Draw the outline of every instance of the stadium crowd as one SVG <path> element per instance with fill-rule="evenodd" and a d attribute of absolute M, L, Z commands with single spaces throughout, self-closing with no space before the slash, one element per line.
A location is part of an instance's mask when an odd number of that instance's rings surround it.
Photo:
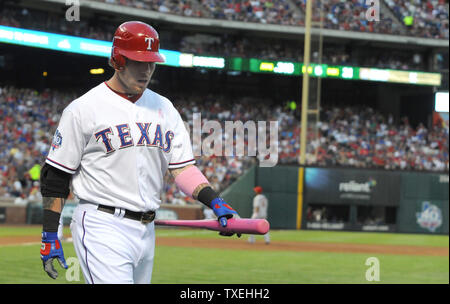
<path fill-rule="evenodd" d="M 331 0 L 314 1 L 312 21 L 318 22 L 322 19 L 324 28 L 329 29 L 348 31 L 376 33 L 398 35 L 407 33 L 401 29 L 402 27 L 384 14 L 382 10 L 380 10 L 379 15 L 380 21 L 367 21 L 366 13 L 369 7 L 366 3 L 366 1 L 354 0 L 349 1 Z M 297 5 L 301 7 L 304 12 L 306 12 L 306 0 L 296 0 Z"/>
<path fill-rule="evenodd" d="M 267 38 L 261 39 L 255 37 L 226 34 L 203 34 L 191 35 L 176 32 L 171 34 L 169 40 L 165 39 L 166 35 L 162 34 L 162 47 L 196 54 L 218 56 L 237 56 L 249 58 L 257 58 L 267 60 L 280 60 L 303 61 L 303 46 L 300 42 L 293 40 L 284 40 Z M 26 28 L 61 33 L 95 39 L 111 41 L 116 25 L 111 23 L 92 20 L 83 20 L 69 23 L 58 15 L 53 13 L 26 9 L 0 8 L 1 15 L 0 20 L 0 25 Z M 370 55 L 367 50 L 363 51 L 358 55 L 354 54 L 355 49 L 349 50 L 344 46 L 335 44 L 324 44 L 323 57 L 319 59 L 317 50 L 312 52 L 312 61 L 330 64 L 373 67 L 406 70 L 419 70 L 426 71 L 430 69 L 426 64 L 422 54 L 412 51 L 395 51 L 387 52 L 383 49 L 370 48 Z"/>
<path fill-rule="evenodd" d="M 396 35 L 405 34 L 419 37 L 443 39 L 449 39 L 448 26 L 448 4 L 443 0 L 410 1 L 404 0 L 383 0 L 393 12 L 397 22 L 391 19 L 381 10 L 379 23 L 374 21 L 369 22 L 366 17 L 366 12 L 369 7 L 364 0 L 352 0 L 348 1 L 334 0 L 315 1 L 313 12 L 313 21 L 319 21 L 323 18 L 324 28 L 350 31 L 379 33 Z M 227 0 L 223 1 L 211 0 L 194 0 L 190 1 L 184 0 L 179 1 L 173 0 L 94 0 L 113 4 L 117 4 L 173 14 L 188 16 L 205 17 L 226 20 L 300 26 L 304 26 L 304 19 L 306 8 L 306 0 L 295 0 L 291 1 L 283 0 Z M 193 10 L 193 5 L 198 8 Z"/>
<path fill-rule="evenodd" d="M 284 25 L 301 25 L 302 15 L 293 8 L 287 0 L 240 1 L 232 0 L 221 1 L 211 0 L 201 0 L 202 6 L 209 13 L 208 17 L 216 19 L 223 19 L 233 21 L 264 23 Z"/>
<path fill-rule="evenodd" d="M 422 123 L 415 127 L 411 126 L 407 117 L 403 117 L 401 121 L 395 122 L 392 115 L 386 116 L 370 108 L 345 107 L 341 108 L 334 107 L 327 109 L 322 109 L 321 119 L 317 124 L 316 128 L 310 128 L 308 133 L 307 160 L 307 165 L 324 166 L 347 166 L 361 168 L 373 168 L 389 170 L 449 171 L 448 152 L 448 126 L 436 125 L 428 129 Z M 285 115 L 287 123 L 281 130 L 280 147 L 280 163 L 293 163 L 298 157 L 299 137 L 300 129 L 297 122 L 291 117 Z"/>
<path fill-rule="evenodd" d="M 62 110 L 75 96 L 70 94 L 47 90 L 39 93 L 34 90 L 10 87 L 0 87 L 0 115 L 2 119 L 0 123 L 0 196 L 24 197 L 37 194 L 39 180 L 40 164 L 42 164 L 49 149 L 51 139 Z"/>
<path fill-rule="evenodd" d="M 445 172 L 449 172 L 448 139 L 448 126 L 437 125 L 427 129 L 422 123 L 416 127 L 411 126 L 406 117 L 397 122 L 392 116 L 386 116 L 370 108 L 342 107 L 322 108 L 322 116 L 315 129 L 312 124 L 308 131 L 307 164 L 317 166 L 343 166 L 363 168 L 376 168 L 390 170 L 411 170 Z M 76 94 L 47 90 L 40 92 L 30 89 L 10 87 L 0 87 L 0 114 L 2 118 L 0 125 L 0 196 L 16 198 L 20 201 L 36 199 L 39 195 L 39 171 L 49 150 L 51 141 L 63 108 L 71 101 L 76 98 Z M 299 126 L 298 113 L 272 101 L 252 98 L 242 98 L 229 103 L 229 98 L 222 96 L 196 96 L 174 95 L 169 97 L 181 114 L 191 131 L 192 141 L 193 119 L 194 113 L 201 113 L 202 125 L 207 121 L 216 120 L 223 126 L 225 121 L 279 121 L 278 141 L 278 164 L 297 164 L 299 156 Z M 202 156 L 196 158 L 198 166 L 209 179 L 215 188 L 222 191 L 253 165 L 258 163 L 257 156 L 222 156 L 203 149 Z M 174 185 L 171 176 L 167 174 L 164 201 L 183 204 L 190 201 Z M 246 131 L 243 141 L 248 144 L 249 139 Z M 234 138 L 233 144 L 237 143 L 240 138 Z M 202 133 L 202 139 L 210 135 Z M 266 148 L 270 146 L 268 135 Z M 194 145 L 194 152 L 199 147 Z"/>
<path fill-rule="evenodd" d="M 100 0 L 100 2 L 104 2 L 110 4 L 112 4 L 128 6 L 140 9 L 155 11 L 162 13 L 174 14 L 179 15 L 190 17 L 202 17 L 203 13 L 201 9 L 199 9 L 196 0 L 140 0 L 136 1 L 132 0 Z"/>
<path fill-rule="evenodd" d="M 443 39 L 448 39 L 449 37 L 448 21 L 449 17 L 448 11 L 449 13 L 448 1 L 442 0 L 427 0 L 423 1 L 419 0 L 408 1 L 404 0 L 385 0 L 385 2 L 394 13 L 397 18 L 402 21 L 404 25 L 408 28 L 412 35 L 420 37 Z"/>
<path fill-rule="evenodd" d="M 384 2 L 397 20 L 393 20 L 380 10 L 380 21 L 367 21 L 366 12 L 369 7 L 364 0 L 343 1 L 339 0 L 323 0 L 314 2 L 313 15 L 313 26 L 318 26 L 318 22 L 322 19 L 324 28 L 338 30 L 399 35 L 408 35 L 419 37 L 441 39 L 449 39 L 448 18 L 449 5 L 443 0 L 429 0 L 425 1 L 415 0 L 385 0 Z M 205 17 L 225 20 L 299 26 L 304 26 L 304 19 L 306 7 L 306 0 L 227 0 L 223 1 L 211 0 L 94 0 L 115 5 L 123 5 L 148 10 L 191 17 Z M 22 9 L 18 12 L 14 8 L 4 7 L 0 19 L 0 24 L 14 26 L 30 26 L 35 29 L 49 30 L 102 40 L 111 40 L 115 26 L 106 24 L 105 20 L 87 20 L 82 19 L 74 24 L 66 22 L 65 17 L 57 14 L 34 10 Z"/>

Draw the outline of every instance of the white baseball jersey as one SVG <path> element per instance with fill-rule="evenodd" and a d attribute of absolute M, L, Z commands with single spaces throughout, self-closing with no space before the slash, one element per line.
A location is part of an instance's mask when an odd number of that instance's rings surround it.
<path fill-rule="evenodd" d="M 168 168 L 177 168 L 195 163 L 189 136 L 179 113 L 168 99 L 148 89 L 141 96 L 134 104 L 111 90 L 106 83 L 102 83 L 68 105 L 64 110 L 52 143 L 46 163 L 73 175 L 72 181 L 73 191 L 78 198 L 95 203 L 138 211 L 156 210 L 161 202 L 160 198 L 163 187 L 163 178 Z"/>
<path fill-rule="evenodd" d="M 268 200 L 265 195 L 261 194 L 259 194 L 254 197 L 253 202 L 253 213 L 251 218 L 254 219 L 263 219 L 267 218 Z"/>

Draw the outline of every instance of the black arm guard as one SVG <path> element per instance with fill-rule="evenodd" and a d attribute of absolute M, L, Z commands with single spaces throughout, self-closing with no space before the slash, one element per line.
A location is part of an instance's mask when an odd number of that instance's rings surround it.
<path fill-rule="evenodd" d="M 48 232 L 58 232 L 59 222 L 61 214 L 44 208 L 43 213 L 43 231 Z"/>
<path fill-rule="evenodd" d="M 67 198 L 70 192 L 70 183 L 72 175 L 45 163 L 41 171 L 40 184 L 42 197 L 46 197 Z"/>
<path fill-rule="evenodd" d="M 198 195 L 198 201 L 202 202 L 204 204 L 209 207 L 211 207 L 211 203 L 214 199 L 219 197 L 219 195 L 209 186 L 207 186 L 200 191 Z"/>

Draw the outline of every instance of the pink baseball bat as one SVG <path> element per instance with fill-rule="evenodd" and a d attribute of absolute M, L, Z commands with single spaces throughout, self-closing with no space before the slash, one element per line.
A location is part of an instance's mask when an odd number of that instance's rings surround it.
<path fill-rule="evenodd" d="M 269 231 L 270 227 L 269 222 L 264 219 L 259 219 L 233 218 L 227 220 L 227 227 L 222 227 L 217 220 L 155 220 L 155 225 L 172 226 L 184 227 L 199 228 L 204 228 L 210 230 L 225 232 L 229 232 L 243 234 L 256 234 L 261 235 L 265 234 Z"/>

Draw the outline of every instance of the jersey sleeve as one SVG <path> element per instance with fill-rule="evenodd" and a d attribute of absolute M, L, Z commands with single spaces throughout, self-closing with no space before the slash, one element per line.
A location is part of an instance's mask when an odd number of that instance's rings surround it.
<path fill-rule="evenodd" d="M 195 164 L 195 159 L 193 155 L 192 147 L 189 134 L 180 115 L 177 110 L 173 108 L 174 114 L 173 112 L 174 121 L 175 121 L 173 134 L 172 151 L 168 166 L 169 169 L 174 169 L 183 167 L 191 164 Z"/>
<path fill-rule="evenodd" d="M 63 171 L 71 174 L 75 173 L 80 164 L 83 151 L 86 144 L 85 136 L 84 137 L 79 119 L 71 110 L 64 110 L 57 129 L 54 135 L 48 156 L 45 162 L 50 165 Z"/>

